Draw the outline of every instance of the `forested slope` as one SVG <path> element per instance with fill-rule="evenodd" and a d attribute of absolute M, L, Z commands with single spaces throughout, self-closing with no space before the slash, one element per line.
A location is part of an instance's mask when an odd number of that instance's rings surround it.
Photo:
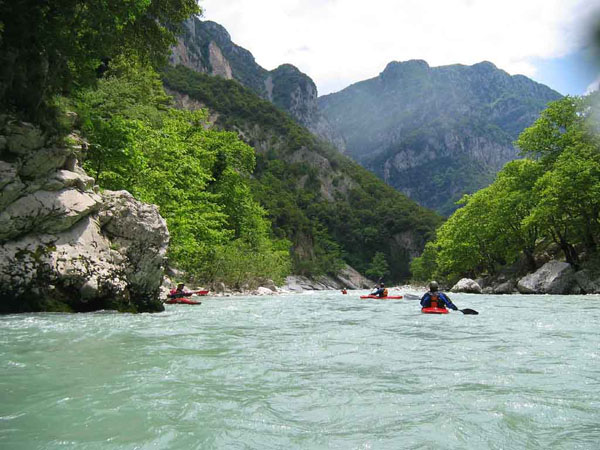
<path fill-rule="evenodd" d="M 168 89 L 178 93 L 182 104 L 208 108 L 216 127 L 237 132 L 256 152 L 257 163 L 251 184 L 254 196 L 266 210 L 276 236 L 288 239 L 293 243 L 293 266 L 295 272 L 310 275 L 335 271 L 345 261 L 362 272 L 370 268 L 377 252 L 383 253 L 388 267 L 386 279 L 405 280 L 409 275 L 409 261 L 422 251 L 424 243 L 441 220 L 436 214 L 419 206 L 352 161 L 340 154 L 330 145 L 315 137 L 268 101 L 263 100 L 250 90 L 233 81 L 198 73 L 184 67 L 168 67 L 163 73 L 164 82 Z"/>

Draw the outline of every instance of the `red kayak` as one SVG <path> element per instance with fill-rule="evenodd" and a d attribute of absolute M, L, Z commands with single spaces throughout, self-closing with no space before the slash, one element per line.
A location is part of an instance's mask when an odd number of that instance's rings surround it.
<path fill-rule="evenodd" d="M 163 303 L 170 304 L 182 304 L 199 305 L 202 303 L 201 302 L 190 300 L 192 299 L 184 298 L 171 298 L 167 300 Z"/>
<path fill-rule="evenodd" d="M 404 297 L 402 296 L 391 296 L 381 297 L 374 295 L 363 295 L 365 296 L 360 296 L 361 299 L 401 299 Z"/>
<path fill-rule="evenodd" d="M 423 307 L 421 311 L 426 314 L 448 314 L 449 310 L 445 308 L 433 307 Z"/>

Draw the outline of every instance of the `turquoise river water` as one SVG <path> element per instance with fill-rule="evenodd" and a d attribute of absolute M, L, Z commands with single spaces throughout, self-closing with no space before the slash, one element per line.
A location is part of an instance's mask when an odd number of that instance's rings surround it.
<path fill-rule="evenodd" d="M 46 313 L 0 316 L 0 449 L 484 449 L 599 449 L 600 443 L 600 296 L 497 296 L 453 295 L 457 306 L 479 310 L 478 316 L 453 312 L 444 316 L 423 315 L 416 300 L 360 300 L 356 291 L 346 295 L 329 291 L 266 297 L 204 298 L 202 306 L 168 305 L 165 313 L 132 315 L 109 312 L 70 315 Z"/>

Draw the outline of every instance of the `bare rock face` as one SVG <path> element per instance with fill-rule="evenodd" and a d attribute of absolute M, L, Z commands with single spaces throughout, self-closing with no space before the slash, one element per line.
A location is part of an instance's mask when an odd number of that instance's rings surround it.
<path fill-rule="evenodd" d="M 347 264 L 337 275 L 336 277 L 340 284 L 338 288 L 363 289 L 367 289 L 372 287 L 374 283 L 362 275 L 352 267 Z"/>
<path fill-rule="evenodd" d="M 126 192 L 106 192 L 100 195 L 93 191 L 93 181 L 77 163 L 82 148 L 73 136 L 70 144 L 49 141 L 36 127 L 0 117 L 0 258 L 0 313 L 53 310 L 68 311 L 89 311 L 101 309 L 116 309 L 126 311 L 160 311 L 164 309 L 158 298 L 169 235 L 164 219 L 159 215 L 157 207 L 139 202 Z"/>
<path fill-rule="evenodd" d="M 377 77 L 355 83 L 338 92 L 318 97 L 319 109 L 332 128 L 345 141 L 347 154 L 392 186 L 420 204 L 448 216 L 457 208 L 455 203 L 465 192 L 473 192 L 490 184 L 503 165 L 519 156 L 512 143 L 524 129 L 532 124 L 549 101 L 560 99 L 560 94 L 521 75 L 512 76 L 486 61 L 471 66 L 457 65 L 431 67 L 422 59 L 401 62 L 391 61 Z"/>
<path fill-rule="evenodd" d="M 353 289 L 362 289 L 371 288 L 374 282 L 366 278 L 349 265 L 345 265 L 335 277 L 329 276 L 321 276 L 315 279 L 296 275 L 291 275 L 287 277 L 283 290 L 295 292 L 300 292 L 306 290 L 335 290 L 344 288 Z"/>
<path fill-rule="evenodd" d="M 518 291 L 523 294 L 569 294 L 574 284 L 574 270 L 571 265 L 565 262 L 554 261 L 550 261 L 535 272 L 528 275 L 518 281 L 517 286 Z"/>
<path fill-rule="evenodd" d="M 480 285 L 475 281 L 471 279 L 467 278 L 462 278 L 451 288 L 451 292 L 475 293 L 480 294 L 482 293 L 482 289 Z"/>
<path fill-rule="evenodd" d="M 183 32 L 172 49 L 169 62 L 174 65 L 181 64 L 195 71 L 234 80 L 249 88 L 262 98 L 270 101 L 290 114 L 297 122 L 322 139 L 331 143 L 343 152 L 345 148 L 344 139 L 334 129 L 320 111 L 317 99 L 318 94 L 316 86 L 312 79 L 292 65 L 284 64 L 273 70 L 269 71 L 260 66 L 249 51 L 235 44 L 225 28 L 213 21 L 203 21 L 195 17 L 184 21 Z"/>
<path fill-rule="evenodd" d="M 124 270 L 132 292 L 145 296 L 156 293 L 161 285 L 169 237 L 166 221 L 160 216 L 157 206 L 140 203 L 128 191 L 105 191 L 103 195 L 103 205 L 98 217 L 103 232 L 110 240 L 113 247 L 127 260 Z"/>

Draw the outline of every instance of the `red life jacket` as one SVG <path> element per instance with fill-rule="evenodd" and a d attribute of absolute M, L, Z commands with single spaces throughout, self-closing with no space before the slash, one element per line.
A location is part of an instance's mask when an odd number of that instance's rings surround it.
<path fill-rule="evenodd" d="M 438 302 L 441 303 L 441 307 L 440 305 L 439 307 L 445 308 L 445 306 L 441 300 L 439 295 L 436 291 L 435 293 L 431 292 L 430 291 L 430 296 L 431 300 L 430 307 L 437 308 L 438 306 Z"/>

